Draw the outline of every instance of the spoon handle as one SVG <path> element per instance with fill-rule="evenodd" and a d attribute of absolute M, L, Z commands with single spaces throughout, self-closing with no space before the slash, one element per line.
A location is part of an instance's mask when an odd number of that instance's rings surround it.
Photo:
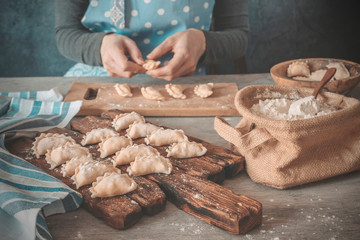
<path fill-rule="evenodd" d="M 314 90 L 312 95 L 313 95 L 316 100 L 316 98 L 319 92 L 328 81 L 334 76 L 336 72 L 336 68 L 329 68 L 324 75 L 322 79 L 318 85 Z"/>

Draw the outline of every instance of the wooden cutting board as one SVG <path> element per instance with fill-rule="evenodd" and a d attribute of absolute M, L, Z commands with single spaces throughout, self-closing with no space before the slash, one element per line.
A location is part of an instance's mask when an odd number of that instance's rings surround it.
<path fill-rule="evenodd" d="M 6 146 L 10 152 L 22 158 L 63 182 L 83 195 L 83 204 L 94 216 L 102 218 L 109 225 L 118 229 L 127 229 L 137 223 L 144 214 L 151 216 L 165 209 L 166 200 L 173 202 L 178 208 L 208 223 L 218 227 L 232 234 L 244 234 L 262 223 L 262 204 L 255 200 L 235 193 L 219 184 L 226 178 L 230 178 L 236 175 L 243 169 L 244 159 L 243 157 L 221 147 L 215 146 L 202 140 L 188 136 L 190 141 L 197 141 L 206 147 L 208 151 L 204 156 L 185 159 L 176 159 L 169 157 L 173 167 L 173 171 L 170 175 L 160 174 L 152 174 L 145 176 L 133 177 L 139 187 L 134 191 L 125 195 L 106 198 L 91 198 L 88 185 L 76 189 L 71 179 L 63 176 L 60 170 L 61 165 L 50 171 L 44 155 L 37 159 L 32 152 L 33 139 L 23 138 L 7 141 Z M 96 128 L 111 127 L 112 119 L 120 112 L 116 111 L 109 111 L 104 113 L 100 117 L 94 116 L 78 117 L 71 121 L 72 130 L 57 128 L 51 129 L 46 132 L 65 134 L 72 137 L 79 144 L 84 134 Z M 98 144 L 86 146 L 95 159 L 99 158 Z M 162 155 L 166 156 L 166 146 L 154 146 Z M 137 144 L 141 144 L 145 141 L 141 138 L 132 140 Z M 124 173 L 128 166 L 119 166 Z M 123 130 L 119 133 L 123 135 L 127 132 Z M 108 158 L 102 160 L 107 162 Z"/>
<path fill-rule="evenodd" d="M 181 84 L 184 88 L 184 94 L 188 97 L 185 99 L 175 99 L 170 96 L 165 89 L 165 84 L 161 85 L 129 84 L 133 93 L 133 97 L 122 97 L 118 95 L 114 87 L 115 83 L 101 83 L 79 82 L 73 82 L 68 92 L 64 101 L 69 101 L 82 100 L 83 104 L 77 116 L 98 115 L 107 110 L 116 109 L 126 112 L 135 111 L 144 116 L 215 116 L 219 115 L 226 116 L 237 116 L 239 115 L 234 105 L 234 97 L 238 90 L 236 83 L 214 83 L 213 93 L 210 97 L 203 99 L 195 95 L 193 91 L 196 84 Z M 150 86 L 160 91 L 165 98 L 164 101 L 149 100 L 144 98 L 141 93 L 141 87 L 146 87 Z"/>

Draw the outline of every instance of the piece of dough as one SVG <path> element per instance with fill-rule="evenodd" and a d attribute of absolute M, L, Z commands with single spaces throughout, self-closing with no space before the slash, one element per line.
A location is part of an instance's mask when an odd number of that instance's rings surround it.
<path fill-rule="evenodd" d="M 145 138 L 145 143 L 149 145 L 159 146 L 172 144 L 173 143 L 179 142 L 188 141 L 188 139 L 183 130 L 177 129 L 158 129 L 150 135 Z"/>
<path fill-rule="evenodd" d="M 127 172 L 128 172 L 130 176 L 134 176 L 145 175 L 153 173 L 159 173 L 170 174 L 172 170 L 172 165 L 169 159 L 159 155 L 152 155 L 150 156 L 144 156 L 136 157 L 134 162 L 131 162 L 129 167 L 127 168 Z"/>
<path fill-rule="evenodd" d="M 129 84 L 125 83 L 126 84 L 115 84 L 114 87 L 116 91 L 120 96 L 125 97 L 131 97 L 134 95 L 131 93 L 131 89 Z"/>
<path fill-rule="evenodd" d="M 145 61 L 142 66 L 143 68 L 149 71 L 149 70 L 153 70 L 158 68 L 159 67 L 161 63 L 160 61 L 156 61 L 148 59 L 146 60 Z"/>
<path fill-rule="evenodd" d="M 74 144 L 74 143 L 69 142 L 64 145 L 51 149 L 47 151 L 45 159 L 50 166 L 50 169 L 53 169 L 58 166 L 70 160 L 75 157 L 79 157 L 86 156 L 90 154 L 88 149 L 78 144 Z"/>
<path fill-rule="evenodd" d="M 142 95 L 147 99 L 152 100 L 162 101 L 165 100 L 165 97 L 157 90 L 152 87 L 142 87 L 141 90 Z"/>
<path fill-rule="evenodd" d="M 36 137 L 32 148 L 33 152 L 36 156 L 38 158 L 42 155 L 46 154 L 48 150 L 50 150 L 56 147 L 64 145 L 67 143 L 71 143 L 75 144 L 75 140 L 70 137 L 63 134 L 49 133 L 41 133 L 39 137 Z"/>
<path fill-rule="evenodd" d="M 92 198 L 101 197 L 109 197 L 113 196 L 122 195 L 130 192 L 136 190 L 137 186 L 136 182 L 126 174 L 122 174 L 113 172 L 114 173 L 107 173 L 106 172 L 104 176 L 97 177 L 96 181 L 92 183 L 92 187 L 90 187 L 91 196 Z"/>
<path fill-rule="evenodd" d="M 348 70 L 343 63 L 337 62 L 332 62 L 327 65 L 326 64 L 327 68 L 336 68 L 336 72 L 334 76 L 334 79 L 339 80 L 350 77 L 350 74 Z"/>
<path fill-rule="evenodd" d="M 184 89 L 181 85 L 175 84 L 167 84 L 166 83 L 165 88 L 170 96 L 177 99 L 186 99 L 186 95 L 183 94 Z"/>
<path fill-rule="evenodd" d="M 128 136 L 133 139 L 144 137 L 145 137 L 148 135 L 161 128 L 161 127 L 155 125 L 150 123 L 138 122 L 134 122 L 134 123 L 130 125 L 128 129 L 126 131 Z"/>
<path fill-rule="evenodd" d="M 200 84 L 195 86 L 194 89 L 194 93 L 198 96 L 202 98 L 206 98 L 212 95 L 213 93 L 212 89 L 213 89 L 214 84 L 212 83 L 209 83 L 205 84 Z"/>
<path fill-rule="evenodd" d="M 309 81 L 313 81 L 311 78 L 303 76 L 296 76 L 294 77 L 291 78 L 295 80 Z"/>
<path fill-rule="evenodd" d="M 73 158 L 65 163 L 64 165 L 63 163 L 61 170 L 63 177 L 70 177 L 74 175 L 75 173 L 75 169 L 82 164 L 87 162 L 94 161 L 91 154 L 90 154 L 86 156 L 77 157 Z"/>
<path fill-rule="evenodd" d="M 189 142 L 185 142 L 175 143 L 170 146 L 166 151 L 168 152 L 167 157 L 182 158 L 186 158 L 203 156 L 207 151 L 207 150 L 202 144 L 195 142 Z"/>
<path fill-rule="evenodd" d="M 310 75 L 310 69 L 307 63 L 300 61 L 296 61 L 292 63 L 288 66 L 287 72 L 287 76 L 289 77 L 300 76 L 304 76 L 309 77 Z"/>
<path fill-rule="evenodd" d="M 154 148 L 150 146 L 148 146 L 144 144 L 139 144 L 141 145 L 132 145 L 122 149 L 120 151 L 116 152 L 116 155 L 114 156 L 112 161 L 114 166 L 122 165 L 127 164 L 134 161 L 137 156 L 143 156 L 160 155 L 160 153 Z"/>
<path fill-rule="evenodd" d="M 99 129 L 94 129 L 84 135 L 83 139 L 80 143 L 84 146 L 85 145 L 97 143 L 101 142 L 102 140 L 112 136 L 118 136 L 119 134 L 119 133 L 111 129 L 107 128 L 97 128 Z"/>
<path fill-rule="evenodd" d="M 145 121 L 144 117 L 139 114 L 135 112 L 130 112 L 132 113 L 126 113 L 117 115 L 114 119 L 112 123 L 112 125 L 115 129 L 117 131 L 128 128 L 130 124 L 134 123 L 135 121 L 140 122 L 145 122 Z"/>
<path fill-rule="evenodd" d="M 75 169 L 75 173 L 72 177 L 72 179 L 77 189 L 81 187 L 82 186 L 89 184 L 95 181 L 97 177 L 102 176 L 106 173 L 109 172 L 115 172 L 120 173 L 120 169 L 116 168 L 112 165 L 108 164 L 104 162 L 94 161 L 90 161 L 82 164 L 78 167 Z"/>
<path fill-rule="evenodd" d="M 101 143 L 99 143 L 99 147 L 98 151 L 100 152 L 100 158 L 104 158 L 130 145 L 132 145 L 132 141 L 130 138 L 123 136 L 113 136 L 106 139 L 103 139 Z"/>

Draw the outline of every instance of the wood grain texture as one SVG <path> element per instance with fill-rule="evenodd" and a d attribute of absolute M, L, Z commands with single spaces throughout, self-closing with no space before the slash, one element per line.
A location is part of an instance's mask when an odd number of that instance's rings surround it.
<path fill-rule="evenodd" d="M 262 215 L 261 204 L 254 200 L 243 196 L 237 195 L 214 182 L 221 183 L 229 172 L 229 178 L 243 169 L 243 158 L 223 148 L 214 146 L 199 139 L 189 137 L 189 140 L 199 142 L 205 145 L 209 152 L 204 156 L 195 158 L 179 159 L 170 158 L 174 168 L 172 175 L 156 174 L 134 177 L 134 179 L 138 185 L 138 189 L 125 195 L 107 198 L 91 198 L 89 190 L 90 184 L 77 190 L 83 195 L 84 205 L 94 216 L 101 218 L 110 226 L 120 229 L 126 229 L 137 223 L 143 214 L 153 215 L 163 210 L 166 203 L 166 195 L 177 207 L 194 216 L 208 223 L 223 229 L 233 234 L 241 234 L 245 233 L 261 223 Z M 72 136 L 79 144 L 85 133 L 100 127 L 111 127 L 111 119 L 118 111 L 103 114 L 109 118 L 91 116 L 74 119 L 71 124 L 74 130 L 56 128 L 47 132 L 61 133 Z M 54 170 L 50 170 L 44 156 L 36 160 L 30 150 L 33 140 L 23 138 L 7 144 L 11 152 L 21 157 L 75 189 L 71 179 L 62 177 L 59 167 Z M 99 159 L 98 143 L 86 146 L 95 159 Z M 157 148 L 162 155 L 166 155 L 166 146 L 158 146 Z M 144 143 L 143 138 L 133 140 L 136 144 Z M 122 173 L 126 171 L 127 166 L 120 166 Z M 111 156 L 101 160 L 109 161 Z M 119 133 L 124 136 L 124 130 Z"/>
<path fill-rule="evenodd" d="M 150 179 L 158 183 L 166 193 L 169 200 L 174 203 L 177 207 L 194 216 L 210 224 L 212 224 L 225 230 L 232 234 L 243 234 L 261 224 L 262 218 L 262 205 L 257 201 L 247 197 L 235 194 L 230 190 L 225 188 L 210 181 L 202 180 L 184 173 L 182 174 L 171 174 L 167 176 L 158 174 L 150 175 L 146 176 Z"/>
<path fill-rule="evenodd" d="M 119 96 L 114 88 L 115 84 L 110 83 L 73 82 L 64 101 L 69 101 L 82 100 L 83 104 L 77 116 L 94 115 L 99 115 L 104 111 L 112 109 L 118 109 L 127 112 L 135 111 L 144 116 L 215 116 L 219 115 L 226 116 L 237 116 L 238 114 L 234 106 L 234 97 L 238 89 L 235 83 L 214 83 L 213 93 L 210 97 L 202 99 L 194 94 L 193 90 L 196 84 L 181 84 L 184 88 L 184 94 L 188 97 L 185 99 L 175 99 L 170 96 L 165 89 L 165 84 L 154 84 L 150 85 L 142 84 L 130 84 L 133 95 L 132 97 L 123 97 Z M 157 101 L 145 99 L 142 95 L 140 88 L 146 86 L 150 86 L 159 91 L 165 97 L 165 101 Z"/>

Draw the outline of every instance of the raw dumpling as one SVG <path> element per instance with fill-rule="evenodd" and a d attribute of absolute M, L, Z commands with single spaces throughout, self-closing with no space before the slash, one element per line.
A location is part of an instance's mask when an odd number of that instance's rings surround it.
<path fill-rule="evenodd" d="M 131 93 L 131 89 L 129 85 L 130 84 L 124 83 L 126 84 L 115 84 L 114 87 L 116 91 L 120 96 L 125 97 L 130 97 L 134 95 Z"/>
<path fill-rule="evenodd" d="M 334 63 L 329 63 L 327 66 L 327 68 L 336 68 L 336 72 L 334 76 L 334 79 L 338 80 L 350 77 L 350 74 L 348 70 L 343 63 L 337 62 L 332 62 Z"/>
<path fill-rule="evenodd" d="M 97 150 L 100 151 L 100 157 L 103 158 L 104 158 L 130 145 L 132 145 L 132 141 L 130 138 L 123 136 L 114 136 L 106 139 L 103 139 L 101 143 L 99 143 L 99 147 L 101 147 Z"/>
<path fill-rule="evenodd" d="M 111 129 L 107 128 L 97 128 L 99 129 L 94 129 L 86 134 L 81 142 L 81 143 L 83 146 L 85 145 L 97 143 L 101 142 L 102 140 L 107 138 L 111 136 L 117 136 L 120 134 L 115 131 Z"/>
<path fill-rule="evenodd" d="M 181 85 L 173 84 L 167 84 L 166 83 L 165 88 L 170 96 L 177 99 L 186 99 L 186 97 L 183 93 L 184 89 Z"/>
<path fill-rule="evenodd" d="M 132 113 L 126 113 L 117 115 L 114 119 L 112 123 L 112 125 L 115 129 L 117 131 L 128 128 L 129 126 L 130 125 L 136 121 L 139 122 L 145 122 L 145 121 L 144 117 L 139 114 L 135 112 L 130 112 Z"/>
<path fill-rule="evenodd" d="M 75 144 L 75 140 L 73 139 L 69 136 L 65 136 L 64 134 L 49 133 L 41 133 L 40 136 L 35 138 L 32 149 L 37 158 L 38 158 L 42 155 L 46 154 L 48 150 L 50 150 L 53 148 L 64 145 L 67 143 L 71 143 Z"/>
<path fill-rule="evenodd" d="M 92 187 L 90 187 L 91 196 L 92 198 L 101 197 L 109 197 L 113 196 L 122 195 L 135 190 L 137 186 L 136 182 L 126 174 L 121 174 L 113 172 L 114 173 L 105 173 L 105 175 L 97 178 L 95 182 L 92 183 Z"/>
<path fill-rule="evenodd" d="M 161 63 L 160 61 L 156 61 L 148 59 L 143 63 L 142 67 L 147 70 L 153 70 L 157 68 L 158 68 Z"/>
<path fill-rule="evenodd" d="M 196 157 L 203 156 L 207 151 L 207 150 L 202 144 L 194 142 L 181 142 L 179 143 L 175 143 L 170 146 L 166 151 L 168 152 L 167 157 L 184 158 Z"/>
<path fill-rule="evenodd" d="M 136 157 L 134 162 L 131 162 L 129 167 L 127 168 L 127 172 L 128 172 L 130 176 L 135 175 L 135 176 L 151 174 L 152 173 L 159 173 L 170 174 L 172 170 L 172 165 L 169 159 L 159 155 L 153 155 L 149 156 L 146 156 Z"/>
<path fill-rule="evenodd" d="M 198 96 L 202 98 L 206 98 L 212 95 L 213 93 L 212 89 L 214 84 L 212 83 L 206 83 L 208 84 L 204 84 L 196 85 L 194 88 L 194 93 Z"/>
<path fill-rule="evenodd" d="M 82 164 L 87 162 L 94 161 L 91 154 L 90 154 L 86 156 L 77 157 L 73 158 L 62 165 L 61 171 L 63 175 L 63 177 L 70 177 L 74 175 L 75 173 L 75 169 Z"/>
<path fill-rule="evenodd" d="M 89 155 L 89 150 L 86 148 L 78 144 L 74 144 L 69 142 L 65 144 L 65 145 L 54 148 L 47 151 L 45 160 L 51 165 L 49 169 L 53 169 L 58 166 L 70 160 L 75 157 L 78 157 L 85 156 Z"/>
<path fill-rule="evenodd" d="M 172 144 L 173 143 L 187 141 L 188 139 L 186 135 L 184 134 L 183 130 L 177 129 L 158 129 L 150 135 L 145 138 L 145 143 L 149 145 L 159 146 Z"/>
<path fill-rule="evenodd" d="M 141 90 L 142 95 L 147 99 L 152 100 L 156 100 L 161 101 L 165 100 L 165 97 L 157 90 L 152 87 L 142 87 Z"/>
<path fill-rule="evenodd" d="M 154 148 L 153 147 L 142 144 L 138 145 L 135 145 L 129 146 L 120 150 L 121 151 L 116 152 L 116 155 L 114 156 L 112 161 L 114 166 L 122 165 L 127 164 L 134 161 L 137 156 L 143 156 L 160 155 L 160 153 Z"/>
<path fill-rule="evenodd" d="M 310 70 L 308 64 L 304 62 L 298 61 L 296 61 L 289 65 L 287 71 L 287 76 L 289 77 L 300 76 L 304 76 L 309 77 L 310 75 Z"/>
<path fill-rule="evenodd" d="M 319 69 L 319 70 L 312 72 L 310 76 L 310 79 L 314 81 L 321 81 L 327 70 L 325 69 Z"/>
<path fill-rule="evenodd" d="M 81 187 L 82 186 L 89 184 L 95 181 L 97 177 L 102 176 L 106 173 L 109 172 L 115 172 L 120 173 L 120 169 L 118 169 L 111 165 L 107 164 L 103 162 L 95 161 L 90 161 L 80 165 L 80 166 L 75 169 L 75 173 L 72 177 L 72 179 L 77 189 Z"/>
<path fill-rule="evenodd" d="M 134 122 L 134 123 L 130 125 L 128 129 L 126 131 L 128 136 L 133 139 L 144 137 L 145 137 L 148 135 L 149 135 L 160 128 L 162 128 L 150 123 L 138 122 Z"/>

